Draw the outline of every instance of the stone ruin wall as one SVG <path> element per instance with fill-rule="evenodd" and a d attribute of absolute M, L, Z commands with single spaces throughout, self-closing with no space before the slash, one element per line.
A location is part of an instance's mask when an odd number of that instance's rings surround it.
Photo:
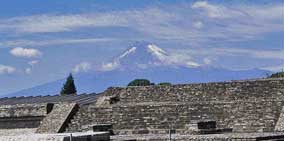
<path fill-rule="evenodd" d="M 58 103 L 45 103 L 25 104 L 3 105 L 0 106 L 0 135 L 4 133 L 11 134 L 14 132 L 24 132 L 25 130 L 29 131 L 33 133 L 60 133 L 64 132 L 66 127 L 70 120 L 78 110 L 78 104 L 69 102 L 62 102 Z M 7 130 L 7 132 L 4 131 Z"/>
<path fill-rule="evenodd" d="M 169 128 L 176 129 L 176 132 L 184 134 L 197 132 L 197 123 L 201 121 L 217 121 L 217 128 L 232 128 L 234 132 L 271 132 L 277 130 L 284 131 L 284 79 L 265 79 L 263 80 L 256 80 L 214 83 L 192 84 L 165 86 L 132 87 L 122 88 L 110 88 L 98 96 L 95 101 L 88 104 L 84 104 L 80 105 L 78 111 L 71 114 L 70 119 L 67 115 L 61 114 L 68 109 L 74 109 L 63 103 L 57 103 L 60 105 L 55 105 L 50 114 L 47 115 L 48 103 L 27 104 L 5 105 L 0 105 L 0 129 L 31 128 L 39 128 L 50 131 L 51 124 L 42 124 L 42 122 L 47 121 L 48 117 L 51 119 L 62 116 L 64 118 L 56 118 L 60 123 L 67 119 L 69 120 L 64 131 L 69 132 L 76 132 L 89 130 L 91 125 L 109 123 L 113 125 L 114 132 L 118 134 L 133 134 L 156 133 L 167 133 Z"/>
<path fill-rule="evenodd" d="M 0 108 L 0 129 L 6 129 L 25 128 L 35 128 L 39 126 L 42 119 L 46 116 L 47 112 L 46 111 L 47 105 L 45 104 L 19 104 L 15 105 L 1 105 Z"/>
<path fill-rule="evenodd" d="M 234 132 L 270 132 L 274 131 L 276 125 L 280 115 L 284 102 L 284 79 L 269 79 L 267 80 L 256 80 L 214 83 L 193 84 L 166 86 L 132 87 L 122 88 L 110 88 L 101 95 L 95 103 L 80 107 L 79 111 L 69 125 L 67 132 L 88 130 L 88 126 L 94 124 L 103 124 L 108 123 L 113 124 L 114 132 L 119 134 L 152 133 L 167 133 L 169 128 L 171 127 L 180 133 L 193 133 L 196 129 L 196 122 L 203 121 L 216 120 L 218 128 L 232 128 Z"/>

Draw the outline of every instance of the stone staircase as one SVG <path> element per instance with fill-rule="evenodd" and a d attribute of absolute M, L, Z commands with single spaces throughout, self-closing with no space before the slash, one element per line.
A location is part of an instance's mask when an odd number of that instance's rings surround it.
<path fill-rule="evenodd" d="M 80 132 L 85 131 L 92 130 L 90 125 L 97 124 L 111 124 L 112 114 L 112 108 L 108 107 L 96 107 L 92 105 L 84 107 L 81 107 L 79 111 L 69 123 L 67 128 L 66 131 L 67 132 L 73 132 L 78 131 Z M 93 114 L 90 114 L 91 113 Z"/>
<path fill-rule="evenodd" d="M 284 108 L 283 106 L 277 122 L 275 126 L 275 129 L 273 129 L 277 132 L 283 132 L 284 130 Z"/>
<path fill-rule="evenodd" d="M 57 104 L 54 104 L 53 110 L 43 119 L 41 123 L 36 132 L 39 133 L 59 133 L 64 132 L 70 121 L 76 113 L 78 111 L 79 107 L 76 103 L 61 103 Z"/>

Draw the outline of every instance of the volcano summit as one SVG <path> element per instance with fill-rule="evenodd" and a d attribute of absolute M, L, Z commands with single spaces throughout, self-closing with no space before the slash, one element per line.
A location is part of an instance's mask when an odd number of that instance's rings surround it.
<path fill-rule="evenodd" d="M 163 49 L 159 47 L 153 43 L 147 42 L 137 42 L 125 51 L 115 58 L 114 58 L 112 62 L 103 65 L 103 70 L 107 70 L 120 69 L 124 70 L 127 69 L 133 70 L 151 68 L 159 66 L 175 66 L 196 67 L 201 66 L 197 63 L 192 61 L 187 60 L 183 62 L 185 60 L 181 60 L 177 58 Z"/>
<path fill-rule="evenodd" d="M 112 86 L 126 86 L 132 79 L 143 78 L 148 79 L 155 83 L 164 82 L 169 82 L 174 84 L 183 83 L 212 82 L 244 79 L 259 78 L 264 77 L 267 71 L 257 69 L 247 70 L 230 70 L 222 68 L 217 68 L 212 66 L 199 63 L 189 57 L 185 59 L 179 55 L 173 54 L 153 43 L 147 42 L 137 42 L 112 59 L 110 62 L 102 64 L 102 67 L 98 69 L 94 69 L 90 71 L 75 74 L 75 82 L 79 93 L 84 93 L 101 92 Z M 64 80 L 62 79 L 42 85 L 17 92 L 7 96 L 18 96 L 41 95 L 51 95 L 58 94 L 62 86 Z"/>

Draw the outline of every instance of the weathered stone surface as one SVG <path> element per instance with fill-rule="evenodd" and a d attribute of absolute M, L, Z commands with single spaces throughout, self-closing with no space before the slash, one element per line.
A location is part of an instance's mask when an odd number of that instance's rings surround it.
<path fill-rule="evenodd" d="M 53 109 L 42 121 L 40 125 L 37 130 L 37 133 L 59 133 L 64 131 L 66 126 L 67 125 L 71 117 L 72 118 L 77 111 L 78 109 L 78 105 L 75 103 L 62 103 L 58 104 L 55 104 Z"/>
<path fill-rule="evenodd" d="M 284 107 L 282 107 L 282 109 L 276 124 L 275 127 L 275 131 L 278 132 L 283 132 L 284 130 Z"/>
<path fill-rule="evenodd" d="M 31 133 L 16 135 L 6 135 L 0 136 L 0 141 L 71 141 L 69 140 L 76 141 L 108 141 L 110 140 L 110 136 L 109 133 L 105 132 L 100 132 L 96 133 L 92 132 L 87 132 L 83 133 L 72 133 L 72 139 L 70 139 L 71 134 L 66 133 L 56 134 L 39 134 Z"/>
<path fill-rule="evenodd" d="M 53 96 L 46 96 L 28 97 L 6 98 L 4 98 L 0 99 L 0 129 L 8 129 L 33 128 L 37 128 L 39 127 L 42 120 L 46 117 L 48 113 L 53 111 L 53 104 L 57 105 L 66 102 L 67 104 L 62 106 L 62 107 L 66 107 L 71 102 L 81 105 L 92 103 L 96 100 L 97 95 L 95 94 L 84 94 L 80 95 L 75 95 L 57 96 L 59 95 Z M 64 111 L 63 109 L 62 111 L 58 112 L 56 116 L 54 121 L 59 119 L 57 118 L 63 116 L 68 112 L 68 110 Z"/>
<path fill-rule="evenodd" d="M 34 96 L 24 97 L 19 97 L 5 98 L 1 98 L 0 101 L 0 105 L 10 105 L 29 104 L 33 104 L 35 105 L 40 104 L 53 103 L 72 102 L 79 104 L 83 104 L 90 103 L 94 102 L 96 100 L 97 94 L 93 93 L 92 94 L 88 94 L 72 95 L 63 95 L 43 96 L 38 96 L 32 97 Z"/>
<path fill-rule="evenodd" d="M 190 84 L 167 86 L 130 87 L 124 88 L 110 88 L 100 95 L 96 103 L 85 105 L 81 107 L 78 113 L 71 122 L 67 131 L 80 131 L 89 130 L 82 127 L 92 124 L 105 124 L 109 123 L 113 125 L 114 132 L 118 134 L 126 134 L 139 133 L 139 131 L 148 131 L 155 134 L 166 133 L 170 128 L 175 129 L 177 133 L 184 134 L 191 134 L 195 132 L 195 124 L 200 121 L 217 121 L 217 128 L 232 128 L 234 132 L 273 132 L 281 112 L 284 103 L 284 79 L 262 79 L 260 80 L 238 81 L 230 82 Z M 116 103 L 109 102 L 110 97 L 116 97 Z"/>
<path fill-rule="evenodd" d="M 0 118 L 11 117 L 20 117 L 37 116 L 45 116 L 46 114 L 46 104 L 19 104 L 15 105 L 1 105 L 0 108 Z"/>
<path fill-rule="evenodd" d="M 34 134 L 37 128 L 19 128 L 17 129 L 0 129 L 0 137 L 3 136 L 12 136 L 23 135 L 27 135 Z"/>
<path fill-rule="evenodd" d="M 219 134 L 199 135 L 183 135 L 175 134 L 171 135 L 171 140 L 177 141 L 260 141 L 264 140 L 277 141 L 284 140 L 284 136 L 283 132 L 281 133 L 239 133 Z M 168 141 L 170 140 L 170 136 L 169 135 L 161 134 L 134 134 L 132 135 L 119 135 L 113 136 L 112 135 L 111 140 L 116 141 L 120 141 L 124 140 L 125 141 L 129 140 L 146 141 Z"/>
<path fill-rule="evenodd" d="M 283 111 L 284 103 L 284 79 L 263 79 L 256 80 L 210 83 L 163 86 L 134 87 L 120 88 L 110 88 L 104 92 L 98 95 L 92 95 L 60 97 L 56 96 L 42 98 L 39 103 L 31 104 L 30 102 L 40 98 L 39 97 L 25 98 L 19 98 L 19 102 L 25 105 L 16 104 L 6 105 L 10 101 L 17 103 L 17 98 L 4 99 L 0 99 L 0 104 L 3 103 L 0 107 L 0 128 L 20 128 L 31 125 L 30 128 L 37 128 L 38 133 L 49 132 L 53 133 L 62 132 L 77 132 L 91 130 L 90 125 L 103 124 L 111 124 L 115 134 L 120 135 L 126 134 L 131 135 L 141 134 L 148 135 L 163 135 L 168 134 L 170 129 L 174 129 L 176 135 L 184 136 L 197 134 L 199 133 L 198 122 L 207 121 L 216 121 L 216 129 L 232 129 L 232 133 L 257 133 L 283 131 L 284 127 L 284 115 Z M 46 104 L 54 102 L 54 106 L 48 106 Z M 78 103 L 78 107 L 74 109 L 75 103 Z M 69 102 L 74 100 L 74 104 Z M 12 124 L 3 124 L 7 122 Z M 38 121 L 42 121 L 40 125 Z"/>
<path fill-rule="evenodd" d="M 19 104 L 15 105 L 1 105 L 0 108 L 0 129 L 7 129 L 26 128 L 36 128 L 40 125 L 40 121 L 46 116 L 46 104 L 37 104 L 39 105 L 31 104 Z"/>

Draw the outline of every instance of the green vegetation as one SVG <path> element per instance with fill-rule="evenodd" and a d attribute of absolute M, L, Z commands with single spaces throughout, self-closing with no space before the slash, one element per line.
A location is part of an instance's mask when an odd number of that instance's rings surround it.
<path fill-rule="evenodd" d="M 69 76 L 68 76 L 66 81 L 65 84 L 64 84 L 62 89 L 60 93 L 62 95 L 76 94 L 77 92 L 74 81 L 72 74 L 70 72 Z"/>
<path fill-rule="evenodd" d="M 127 85 L 130 86 L 146 86 L 155 85 L 155 83 L 148 81 L 150 80 L 144 79 L 136 79 L 132 81 Z M 164 86 L 168 86 L 173 85 L 171 83 L 167 82 L 160 82 L 162 83 L 158 83 L 157 85 Z"/>
<path fill-rule="evenodd" d="M 278 72 L 273 74 L 272 74 L 268 77 L 271 78 L 280 78 L 284 77 L 284 72 Z"/>
<path fill-rule="evenodd" d="M 162 82 L 157 85 L 165 86 L 168 86 L 173 85 L 171 83 L 167 82 Z"/>
<path fill-rule="evenodd" d="M 130 86 L 144 86 L 155 85 L 155 84 L 150 82 L 149 80 L 145 79 L 136 79 L 132 81 L 127 85 Z"/>

